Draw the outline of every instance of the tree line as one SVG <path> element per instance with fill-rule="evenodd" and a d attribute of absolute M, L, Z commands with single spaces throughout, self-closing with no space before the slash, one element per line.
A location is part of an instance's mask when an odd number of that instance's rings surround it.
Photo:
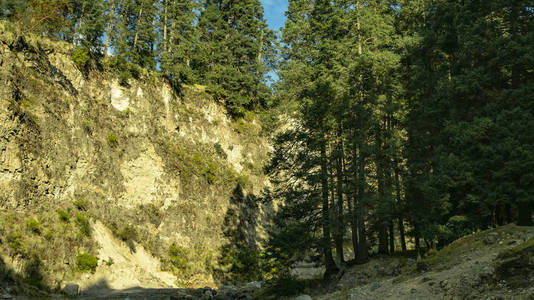
<path fill-rule="evenodd" d="M 108 59 L 112 67 L 117 70 L 125 82 L 141 68 L 159 72 L 177 86 L 184 83 L 205 84 L 216 98 L 224 101 L 231 115 L 239 116 L 248 110 L 269 106 L 272 92 L 267 83 L 269 72 L 273 69 L 276 52 L 276 41 L 275 32 L 269 29 L 263 15 L 263 8 L 259 0 L 183 0 L 179 1 L 167 0 L 1 0 L 0 4 L 1 18 L 14 22 L 23 30 L 62 40 L 75 45 L 73 59 L 83 68 L 92 60 Z"/>
<path fill-rule="evenodd" d="M 291 0 L 282 34 L 282 56 L 276 92 L 286 103 L 292 122 L 278 138 L 269 171 L 276 176 L 274 195 L 285 202 L 276 220 L 270 243 L 270 255 L 285 262 L 313 250 L 321 255 L 326 267 L 326 277 L 330 277 L 346 264 L 345 243 L 353 245 L 353 263 L 365 263 L 369 258 L 369 253 L 390 254 L 396 251 L 407 251 L 409 238 L 418 252 L 423 248 L 440 247 L 467 233 L 512 222 L 522 225 L 532 225 L 532 209 L 534 202 L 534 51 L 534 1 L 422 0 L 387 1 L 373 0 Z"/>

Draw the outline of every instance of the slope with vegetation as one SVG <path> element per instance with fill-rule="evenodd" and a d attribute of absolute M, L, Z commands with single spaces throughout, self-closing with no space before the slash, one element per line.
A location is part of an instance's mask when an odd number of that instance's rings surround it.
<path fill-rule="evenodd" d="M 0 163 L 0 251 L 3 269 L 11 269 L 12 278 L 43 288 L 60 288 L 71 280 L 85 286 L 98 279 L 104 280 L 111 289 L 133 286 L 165 287 L 211 285 L 238 279 L 257 267 L 259 247 L 273 202 L 257 200 L 268 181 L 262 171 L 269 145 L 259 120 L 261 115 L 250 111 L 242 118 L 229 117 L 225 108 L 201 85 L 181 85 L 179 92 L 159 73 L 141 69 L 137 75 L 123 83 L 108 60 L 94 61 L 94 69 L 81 69 L 71 57 L 78 49 L 65 42 L 51 40 L 32 33 L 24 33 L 11 23 L 1 23 L 0 28 L 0 58 L 2 85 L 0 89 Z M 103 225 L 113 233 L 113 242 L 103 235 Z M 237 238 L 247 243 L 240 248 L 232 242 Z M 160 269 L 146 268 L 150 262 L 158 262 Z M 128 246 L 131 254 L 122 252 Z"/>

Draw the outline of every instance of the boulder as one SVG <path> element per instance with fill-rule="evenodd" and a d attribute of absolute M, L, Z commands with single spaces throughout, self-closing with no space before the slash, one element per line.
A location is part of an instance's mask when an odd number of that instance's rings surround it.
<path fill-rule="evenodd" d="M 534 237 L 534 229 L 529 229 L 523 236 L 523 241 L 527 241 Z"/>
<path fill-rule="evenodd" d="M 490 232 L 485 236 L 484 243 L 488 245 L 495 244 L 497 242 L 498 238 L 498 233 L 496 232 Z"/>
<path fill-rule="evenodd" d="M 260 289 L 262 287 L 263 283 L 258 281 L 254 281 L 254 282 L 247 283 L 245 287 L 246 290 L 253 290 Z"/>
<path fill-rule="evenodd" d="M 75 283 L 68 283 L 62 288 L 62 292 L 67 295 L 71 296 L 75 296 L 79 294 L 79 285 Z"/>
<path fill-rule="evenodd" d="M 304 294 L 302 295 L 297 296 L 299 297 L 294 298 L 294 300 L 312 300 L 312 297 L 308 295 Z"/>
<path fill-rule="evenodd" d="M 381 286 L 380 284 L 375 282 L 376 283 L 373 283 L 370 287 L 370 291 L 372 292 L 380 288 Z"/>
<path fill-rule="evenodd" d="M 0 299 L 13 299 L 13 296 L 7 293 L 3 293 L 0 297 Z"/>

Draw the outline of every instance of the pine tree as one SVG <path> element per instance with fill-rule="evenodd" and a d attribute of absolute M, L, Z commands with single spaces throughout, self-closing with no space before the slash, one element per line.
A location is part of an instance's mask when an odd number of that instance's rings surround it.
<path fill-rule="evenodd" d="M 158 46 L 158 50 L 161 61 L 161 70 L 172 82 L 179 83 L 195 79 L 191 63 L 193 57 L 195 44 L 198 44 L 198 35 L 197 28 L 193 26 L 196 19 L 195 9 L 198 9 L 198 4 L 194 0 L 184 1 L 177 1 L 163 0 L 161 4 L 160 17 L 160 32 L 161 40 Z"/>
<path fill-rule="evenodd" d="M 270 96 L 269 90 L 266 86 L 265 77 L 272 62 L 272 51 L 274 44 L 274 33 L 267 28 L 267 24 L 263 17 L 263 10 L 259 1 L 255 0 L 240 1 L 222 0 L 210 0 L 205 3 L 197 25 L 200 35 L 200 39 L 193 64 L 198 73 L 198 78 L 204 79 L 204 82 L 219 99 L 224 100 L 231 114 L 238 116 L 242 115 L 245 110 L 264 105 Z"/>

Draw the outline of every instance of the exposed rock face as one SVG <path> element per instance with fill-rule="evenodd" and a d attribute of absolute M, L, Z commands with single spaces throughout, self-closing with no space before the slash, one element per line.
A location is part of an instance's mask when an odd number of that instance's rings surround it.
<path fill-rule="evenodd" d="M 228 240 L 223 233 L 233 229 L 225 228 L 228 207 L 247 208 L 238 201 L 231 201 L 232 193 L 239 185 L 243 187 L 244 195 L 259 195 L 268 182 L 262 171 L 270 147 L 266 138 L 261 136 L 261 127 L 253 119 L 234 121 L 227 117 L 224 107 L 216 102 L 199 86 L 183 87 L 180 96 L 162 79 L 144 72 L 138 80 L 130 79 L 127 86 L 121 86 L 112 72 L 92 71 L 84 75 L 73 63 L 70 57 L 70 46 L 37 38 L 17 38 L 0 26 L 0 210 L 33 212 L 64 210 L 75 210 L 73 203 L 81 199 L 87 204 L 86 213 L 115 232 L 127 225 L 134 228 L 137 241 L 153 254 L 165 259 L 172 243 L 189 250 L 188 263 L 193 268 L 192 272 L 201 271 L 199 276 L 189 278 L 185 284 L 202 285 L 213 283 L 209 267 L 216 265 L 219 249 Z M 248 221 L 255 226 L 253 239 L 256 243 L 261 240 L 267 212 L 273 212 L 273 203 L 260 203 L 250 215 L 256 219 Z M 239 215 L 249 214 L 246 209 L 234 209 L 231 217 L 242 220 Z"/>

